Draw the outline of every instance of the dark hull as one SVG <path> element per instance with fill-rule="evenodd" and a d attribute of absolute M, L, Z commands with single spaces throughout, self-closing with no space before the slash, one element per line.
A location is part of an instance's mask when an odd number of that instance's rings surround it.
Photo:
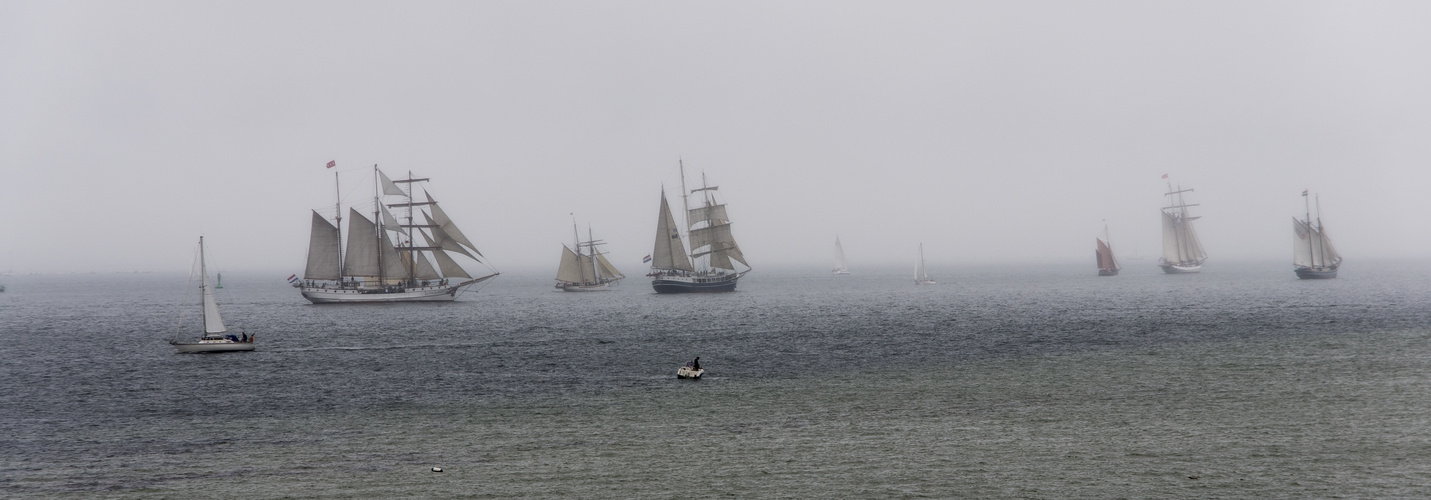
<path fill-rule="evenodd" d="M 1337 268 L 1325 269 L 1318 269 L 1299 267 L 1294 270 L 1299 279 L 1331 279 L 1337 277 Z"/>
<path fill-rule="evenodd" d="M 658 293 L 710 293 L 733 292 L 736 288 L 738 277 L 722 281 L 697 283 L 663 279 L 656 279 L 652 281 L 653 289 Z"/>

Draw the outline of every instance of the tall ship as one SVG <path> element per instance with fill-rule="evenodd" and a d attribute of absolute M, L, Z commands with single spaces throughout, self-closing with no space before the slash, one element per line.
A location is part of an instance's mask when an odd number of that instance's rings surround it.
<path fill-rule="evenodd" d="M 838 235 L 836 236 L 834 253 L 835 257 L 835 266 L 832 270 L 832 274 L 837 275 L 850 275 L 847 260 L 840 241 Z"/>
<path fill-rule="evenodd" d="M 663 186 L 651 267 L 652 286 L 657 293 L 683 293 L 730 292 L 735 290 L 738 279 L 751 270 L 733 236 L 725 204 L 718 203 L 714 195 L 719 186 L 710 186 L 702 174 L 702 187 L 687 191 L 683 163 L 680 164 L 685 225 L 677 226 L 666 197 Z M 682 238 L 682 226 L 688 231 L 690 254 Z M 699 196 L 697 208 L 690 208 L 690 196 Z M 733 262 L 739 262 L 746 270 L 737 271 Z"/>
<path fill-rule="evenodd" d="M 1107 225 L 1105 224 L 1103 231 L 1096 239 L 1096 257 L 1098 268 L 1098 276 L 1116 276 L 1121 268 L 1112 250 Z"/>
<path fill-rule="evenodd" d="M 1180 185 L 1175 190 L 1170 181 L 1168 188 L 1169 206 L 1163 207 L 1161 211 L 1163 242 L 1163 253 L 1158 262 L 1165 273 L 1172 274 L 1198 273 L 1207 257 L 1191 221 L 1201 218 L 1190 214 L 1187 208 L 1198 205 L 1185 203 L 1184 194 L 1194 189 L 1182 189 Z"/>
<path fill-rule="evenodd" d="M 624 277 L 597 248 L 605 242 L 594 238 L 589 226 L 588 233 L 588 240 L 584 242 L 580 240 L 575 221 L 573 219 L 573 230 L 574 244 L 571 248 L 563 244 L 563 251 L 556 278 L 556 288 L 569 292 L 605 291 Z"/>
<path fill-rule="evenodd" d="M 1320 207 L 1318 198 L 1318 214 L 1314 221 L 1311 214 L 1310 203 L 1307 199 L 1308 193 L 1305 189 L 1302 195 L 1307 206 L 1306 219 L 1300 220 L 1293 218 L 1294 228 L 1293 248 L 1294 252 L 1294 270 L 1299 279 L 1328 279 L 1336 277 L 1342 258 L 1334 248 L 1320 219 Z"/>
<path fill-rule="evenodd" d="M 491 279 L 499 274 L 488 266 L 489 273 L 475 278 L 453 257 L 460 257 L 486 266 L 479 251 L 423 188 L 424 202 L 414 198 L 419 184 L 430 180 L 409 175 L 406 179 L 392 180 L 375 166 L 373 170 L 374 194 L 370 219 L 353 207 L 348 208 L 348 231 L 345 251 L 340 230 L 343 212 L 340 192 L 334 221 L 329 221 L 315 210 L 312 214 L 312 227 L 306 267 L 302 279 L 293 278 L 293 286 L 299 289 L 302 296 L 313 303 L 359 303 L 452 301 L 464 287 Z M 389 208 L 399 210 L 402 218 L 395 217 Z M 335 191 L 338 187 L 338 175 L 335 171 Z M 414 245 L 419 238 L 424 245 Z"/>

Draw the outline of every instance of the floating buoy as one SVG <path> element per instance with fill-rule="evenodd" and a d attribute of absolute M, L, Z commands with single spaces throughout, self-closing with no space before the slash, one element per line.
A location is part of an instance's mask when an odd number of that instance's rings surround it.
<path fill-rule="evenodd" d="M 432 472 L 439 472 L 437 473 L 443 472 L 443 469 L 439 467 L 434 467 L 430 470 L 432 470 Z"/>

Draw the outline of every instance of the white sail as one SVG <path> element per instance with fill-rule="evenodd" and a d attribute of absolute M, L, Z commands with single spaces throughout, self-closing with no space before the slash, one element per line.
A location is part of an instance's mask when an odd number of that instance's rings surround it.
<path fill-rule="evenodd" d="M 471 276 L 450 256 L 443 250 L 435 250 L 432 252 L 442 276 L 448 278 L 471 278 Z M 437 246 L 427 234 L 419 232 L 429 247 Z M 433 228 L 439 232 L 440 229 Z"/>
<path fill-rule="evenodd" d="M 693 271 L 693 267 L 686 253 L 684 245 L 680 239 L 678 227 L 675 222 L 663 190 L 661 200 L 656 239 L 654 245 L 652 267 L 658 269 L 665 269 Z"/>
<path fill-rule="evenodd" d="M 304 279 L 315 280 L 335 280 L 340 279 L 340 236 L 337 227 L 314 211 L 313 216 L 310 243 L 304 275 Z"/>
<path fill-rule="evenodd" d="M 381 188 L 384 195 L 403 196 L 407 196 L 407 193 L 398 186 L 380 170 L 377 171 L 380 181 Z"/>
<path fill-rule="evenodd" d="M 426 191 L 424 191 L 432 217 L 440 227 L 445 234 L 452 240 L 475 252 L 479 256 L 483 255 L 476 247 L 457 227 Z"/>
<path fill-rule="evenodd" d="M 615 280 L 624 278 L 624 275 L 618 270 L 605 258 L 604 254 L 598 254 L 597 259 L 602 275 L 607 278 Z"/>
<path fill-rule="evenodd" d="M 688 228 L 693 227 L 698 223 L 705 222 L 712 224 L 725 223 L 729 223 L 729 218 L 724 204 L 714 204 L 709 206 L 705 206 L 688 210 Z"/>
<path fill-rule="evenodd" d="M 1314 241 L 1313 230 L 1304 222 L 1293 217 L 1293 239 L 1294 265 L 1306 267 L 1311 267 L 1315 265 L 1315 260 L 1313 256 L 1313 249 L 1316 245 Z"/>
<path fill-rule="evenodd" d="M 586 282 L 583 271 L 582 259 L 567 246 L 563 244 L 563 250 L 556 279 L 562 281 L 572 283 L 582 283 Z"/>
<path fill-rule="evenodd" d="M 386 206 L 380 206 L 384 230 L 403 233 L 404 229 L 394 216 L 390 213 Z"/>
<path fill-rule="evenodd" d="M 1187 207 L 1192 206 L 1185 203 L 1182 193 L 1192 190 L 1174 190 L 1170 184 L 1168 195 L 1171 201 L 1170 206 L 1162 208 L 1163 244 L 1163 259 L 1167 264 L 1187 266 L 1200 265 L 1207 257 L 1191 221 L 1198 218 L 1189 214 Z"/>
<path fill-rule="evenodd" d="M 401 251 L 400 255 L 406 268 L 410 259 L 415 269 L 412 276 L 416 279 L 423 280 L 429 280 L 440 279 L 441 275 L 436 270 L 423 251 Z"/>
<path fill-rule="evenodd" d="M 346 258 L 343 264 L 343 275 L 350 277 L 380 278 L 380 269 L 376 230 L 374 224 L 354 209 L 350 208 L 349 221 L 349 234 L 347 244 Z"/>
<path fill-rule="evenodd" d="M 848 264 L 839 238 L 837 235 L 835 243 L 835 265 L 834 272 L 840 273 L 841 272 L 848 272 Z"/>
<path fill-rule="evenodd" d="M 226 328 L 219 313 L 213 287 L 210 282 L 206 269 L 206 263 L 203 246 L 203 240 L 201 236 L 200 241 L 201 284 L 205 334 L 220 334 L 226 332 Z"/>
<path fill-rule="evenodd" d="M 1324 226 L 1318 231 L 1322 246 L 1322 254 L 1326 265 L 1338 265 L 1343 260 L 1333 246 Z"/>
<path fill-rule="evenodd" d="M 1107 227 L 1106 226 L 1096 241 L 1097 251 L 1097 260 L 1100 269 L 1111 270 L 1117 270 L 1121 269 L 1112 250 Z"/>
<path fill-rule="evenodd" d="M 438 225 L 431 217 L 424 213 L 424 217 L 432 232 L 432 240 L 428 245 L 439 247 L 443 250 L 461 254 L 476 260 L 478 259 L 470 253 L 444 231 Z"/>

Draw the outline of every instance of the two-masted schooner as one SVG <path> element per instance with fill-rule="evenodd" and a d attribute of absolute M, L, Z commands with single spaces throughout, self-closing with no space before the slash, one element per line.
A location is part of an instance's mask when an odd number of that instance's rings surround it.
<path fill-rule="evenodd" d="M 677 226 L 662 187 L 655 244 L 653 250 L 650 276 L 654 290 L 659 293 L 730 292 L 735 290 L 738 279 L 751 270 L 733 236 L 725 204 L 718 203 L 714 196 L 717 186 L 710 186 L 702 174 L 702 187 L 686 191 L 683 162 L 681 165 L 682 199 L 690 247 L 689 255 L 682 240 L 681 226 Z M 691 209 L 689 201 L 691 194 L 700 196 L 699 206 Z M 745 266 L 745 271 L 736 271 L 733 261 Z"/>
<path fill-rule="evenodd" d="M 580 240 L 575 221 L 573 219 L 573 231 L 574 243 L 573 247 L 563 246 L 563 251 L 556 278 L 556 288 L 570 292 L 603 291 L 611 289 L 612 285 L 625 277 L 606 259 L 605 255 L 597 250 L 597 246 L 604 245 L 604 241 L 595 239 L 589 226 L 588 242 Z"/>
<path fill-rule="evenodd" d="M 850 273 L 847 260 L 838 236 L 837 234 L 835 242 L 835 248 L 834 252 L 835 256 L 835 266 L 832 270 L 832 274 L 837 275 L 849 275 Z"/>
<path fill-rule="evenodd" d="M 303 297 L 314 303 L 354 303 L 432 301 L 452 301 L 461 288 L 496 277 L 497 271 L 475 278 L 453 259 L 458 255 L 484 265 L 481 254 L 424 189 L 425 202 L 414 198 L 417 183 L 429 181 L 425 178 L 414 178 L 410 172 L 406 179 L 391 180 L 375 165 L 373 169 L 374 187 L 372 219 L 368 219 L 353 206 L 348 209 L 349 225 L 345 252 L 340 231 L 342 209 L 341 200 L 335 204 L 338 215 L 332 223 L 315 210 L 312 214 L 312 228 L 306 266 L 302 280 L 293 280 Z M 401 209 L 405 220 L 401 223 L 388 209 Z M 384 197 L 402 201 L 384 204 Z M 418 236 L 425 243 L 421 246 L 413 244 Z M 335 171 L 335 190 L 339 176 Z"/>
<path fill-rule="evenodd" d="M 1165 273 L 1172 274 L 1198 273 L 1207 256 L 1191 223 L 1199 216 L 1191 216 L 1187 208 L 1198 205 L 1185 203 L 1183 194 L 1194 189 L 1174 189 L 1170 181 L 1168 188 L 1169 206 L 1161 208 L 1161 214 L 1163 233 L 1163 254 L 1158 263 Z"/>
<path fill-rule="evenodd" d="M 1318 199 L 1318 212 L 1315 222 L 1311 215 L 1310 202 L 1306 200 L 1308 193 L 1305 189 L 1302 194 L 1307 205 L 1306 220 L 1293 219 L 1294 225 L 1293 243 L 1294 257 L 1294 270 L 1299 279 L 1328 279 L 1336 277 L 1342 258 L 1333 246 L 1320 219 L 1320 207 Z"/>
<path fill-rule="evenodd" d="M 1103 231 L 1096 239 L 1096 259 L 1098 267 L 1098 276 L 1116 276 L 1121 268 L 1114 255 L 1111 246 L 1107 225 L 1105 224 Z"/>

